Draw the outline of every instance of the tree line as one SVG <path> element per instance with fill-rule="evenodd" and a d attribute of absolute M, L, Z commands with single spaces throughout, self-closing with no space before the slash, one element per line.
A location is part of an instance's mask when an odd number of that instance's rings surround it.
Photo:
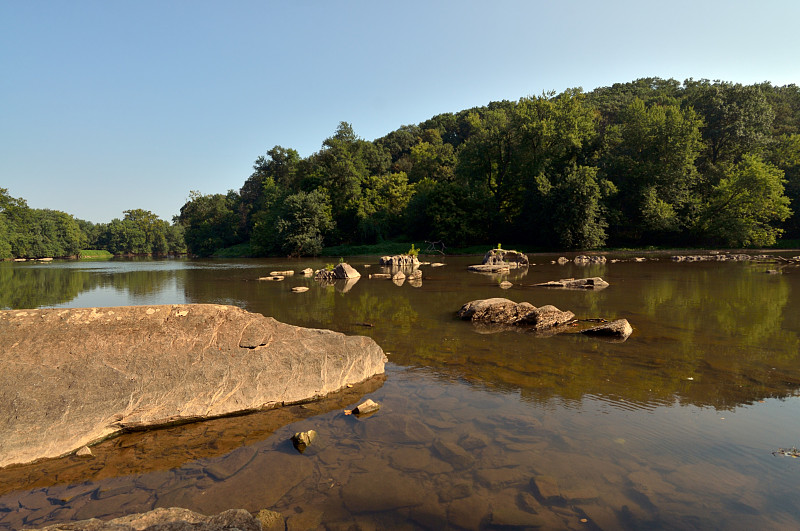
<path fill-rule="evenodd" d="M 252 255 L 316 255 L 326 246 L 401 241 L 436 240 L 452 247 L 501 242 L 539 249 L 589 249 L 607 246 L 770 246 L 779 238 L 800 239 L 800 89 L 796 85 L 742 84 L 720 81 L 646 78 L 592 90 L 570 89 L 443 114 L 416 125 L 405 125 L 371 142 L 358 137 L 349 123 L 342 122 L 316 153 L 304 158 L 294 149 L 276 146 L 257 158 L 241 189 L 209 195 L 192 192 L 171 225 L 146 210 L 129 210 L 109 224 L 93 224 L 59 211 L 32 209 L 0 188 L 0 258 L 70 256 L 85 248 L 105 249 L 115 254 L 164 254 L 186 251 L 203 257 L 225 248 L 247 243 Z"/>
<path fill-rule="evenodd" d="M 389 240 L 441 240 L 451 247 L 502 241 L 539 249 L 588 249 L 606 246 L 770 246 L 780 237 L 800 238 L 800 214 L 794 213 L 800 193 L 800 89 L 794 85 L 778 87 L 768 83 L 745 85 L 721 81 L 648 78 L 592 90 L 571 89 L 439 115 L 417 125 L 407 125 L 371 142 L 357 137 L 351 125 L 343 121 L 317 152 L 303 159 L 294 149 L 275 146 L 254 161 L 253 172 L 238 191 L 206 195 L 194 191 L 177 216 L 191 253 L 206 256 L 221 248 L 248 242 L 254 255 L 314 255 L 329 245 L 374 243 Z"/>
<path fill-rule="evenodd" d="M 107 250 L 113 254 L 160 255 L 185 252 L 186 248 L 183 236 L 184 229 L 181 224 L 170 224 L 149 211 L 138 209 L 125 211 L 123 219 L 115 219 L 106 224 L 96 224 L 76 218 L 64 212 L 47 209 L 34 209 L 29 207 L 24 199 L 11 197 L 6 189 L 0 187 L 0 259 L 19 258 L 66 257 L 77 256 L 82 249 L 94 249 Z"/>

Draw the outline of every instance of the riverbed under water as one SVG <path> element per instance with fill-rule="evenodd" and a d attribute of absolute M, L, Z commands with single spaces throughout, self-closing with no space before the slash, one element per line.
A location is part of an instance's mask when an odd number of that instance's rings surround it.
<path fill-rule="evenodd" d="M 356 282 L 326 285 L 295 275 L 280 283 L 256 280 L 272 271 L 324 267 L 326 260 L 115 260 L 102 262 L 0 263 L 0 308 L 77 307 L 187 303 L 230 303 L 291 324 L 372 336 L 388 354 L 387 374 L 313 404 L 121 436 L 94 447 L 94 458 L 70 457 L 0 470 L 0 529 L 14 529 L 95 517 L 105 519 L 159 507 L 181 506 L 209 515 L 231 508 L 281 511 L 290 529 L 475 529 L 539 527 L 557 529 L 800 529 L 800 504 L 796 503 L 800 460 L 772 455 L 776 450 L 800 444 L 800 267 L 784 267 L 779 275 L 765 272 L 782 264 L 754 262 L 672 262 L 666 253 L 635 263 L 630 255 L 606 255 L 624 261 L 586 266 L 553 264 L 554 255 L 530 255 L 535 265 L 500 276 L 466 271 L 479 257 L 428 257 L 446 263 L 443 267 L 424 266 L 421 287 L 367 278 L 380 270 L 374 257 L 351 257 L 346 260 L 364 275 Z M 635 330 L 627 342 L 613 343 L 574 334 L 547 336 L 525 332 L 487 330 L 457 319 L 454 313 L 469 300 L 499 296 L 572 311 L 579 318 L 627 318 Z M 563 278 L 601 276 L 612 285 L 601 291 L 568 291 L 533 287 L 536 283 Z M 288 441 L 293 432 L 316 429 L 320 439 L 300 455 Z M 362 419 L 343 414 L 367 397 L 381 404 L 380 412 Z M 290 291 L 298 284 L 312 288 L 304 294 Z M 501 290 L 499 281 L 511 280 L 513 288 Z"/>

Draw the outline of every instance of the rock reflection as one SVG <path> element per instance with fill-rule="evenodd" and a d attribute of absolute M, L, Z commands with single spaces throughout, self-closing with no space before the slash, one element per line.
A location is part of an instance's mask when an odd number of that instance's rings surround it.
<path fill-rule="evenodd" d="M 121 476 L 144 474 L 180 467 L 190 461 L 224 455 L 241 446 L 247 446 L 270 437 L 276 430 L 293 422 L 343 408 L 365 394 L 372 393 L 383 385 L 386 376 L 380 375 L 317 401 L 239 416 L 234 416 L 154 430 L 125 434 L 92 447 L 94 457 L 84 458 L 75 456 L 46 460 L 29 465 L 0 468 L 0 496 L 16 490 L 102 480 Z M 236 461 L 240 458 L 227 456 L 214 469 L 229 468 L 228 459 Z"/>

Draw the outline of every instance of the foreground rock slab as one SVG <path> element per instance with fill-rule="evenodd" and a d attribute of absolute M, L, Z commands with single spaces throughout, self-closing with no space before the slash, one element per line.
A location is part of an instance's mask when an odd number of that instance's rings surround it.
<path fill-rule="evenodd" d="M 52 525 L 40 529 L 40 531 L 65 531 L 69 530 L 92 531 L 127 531 L 151 529 L 161 529 L 173 531 L 217 531 L 237 529 L 244 531 L 261 531 L 265 529 L 284 529 L 285 525 L 282 517 L 277 513 L 270 511 L 263 511 L 255 516 L 242 509 L 232 509 L 213 516 L 207 516 L 182 508 L 160 508 L 147 512 L 120 517 L 109 521 L 94 519 Z"/>
<path fill-rule="evenodd" d="M 371 338 L 292 326 L 228 305 L 166 305 L 134 307 L 0 311 L 0 436 L 0 467 L 64 455 L 120 432 L 217 417 L 311 400 L 384 372 L 385 354 Z"/>
<path fill-rule="evenodd" d="M 489 298 L 491 299 L 476 300 L 466 303 L 457 313 L 459 318 L 475 322 L 508 325 L 525 326 L 540 330 L 562 325 L 574 319 L 574 314 L 569 311 L 562 311 L 551 305 L 546 305 L 538 308 L 526 302 L 516 303 L 506 298 Z"/>

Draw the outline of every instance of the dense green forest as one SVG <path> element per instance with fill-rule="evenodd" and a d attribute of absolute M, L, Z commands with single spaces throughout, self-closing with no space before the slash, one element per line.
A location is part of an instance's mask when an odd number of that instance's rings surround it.
<path fill-rule="evenodd" d="M 790 207 L 800 199 L 800 89 L 794 85 L 779 87 L 766 83 L 746 86 L 727 82 L 648 78 L 586 92 L 574 89 L 435 116 L 421 124 L 404 126 L 371 142 L 359 138 L 348 123 L 342 122 L 317 152 L 303 159 L 294 149 L 276 146 L 255 160 L 254 169 L 239 191 L 204 196 L 194 191 L 179 216 L 190 252 L 204 256 L 223 248 L 247 242 L 257 255 L 302 255 L 319 253 L 324 246 L 367 244 L 390 240 L 440 240 L 452 247 L 501 241 L 537 249 L 588 249 L 606 246 L 770 246 L 780 237 L 800 238 L 800 218 Z"/>
<path fill-rule="evenodd" d="M 115 219 L 107 224 L 96 224 L 75 218 L 67 213 L 46 209 L 31 209 L 24 199 L 11 197 L 6 189 L 0 187 L 0 259 L 17 258 L 65 257 L 77 256 L 80 250 L 89 248 L 107 250 L 113 254 L 149 254 L 160 255 L 185 252 L 186 248 L 183 235 L 183 226 L 179 224 L 171 225 L 150 212 L 140 209 L 125 211 L 123 219 Z"/>
<path fill-rule="evenodd" d="M 359 138 L 348 123 L 342 122 L 316 153 L 304 158 L 295 150 L 277 145 L 255 160 L 252 173 L 238 191 L 205 195 L 193 191 L 172 225 L 143 210 L 131 210 L 109 224 L 93 225 L 60 212 L 32 209 L 0 189 L 0 257 L 67 256 L 86 246 L 121 254 L 188 252 L 202 257 L 238 245 L 254 255 L 315 255 L 327 246 L 372 244 L 388 241 L 442 241 L 449 247 L 502 242 L 530 249 L 553 250 L 660 246 L 771 246 L 780 238 L 800 239 L 800 89 L 794 84 L 780 87 L 767 83 L 747 85 L 718 81 L 647 78 L 584 92 L 578 88 L 435 116 L 417 125 L 407 125 L 371 142 Z"/>

